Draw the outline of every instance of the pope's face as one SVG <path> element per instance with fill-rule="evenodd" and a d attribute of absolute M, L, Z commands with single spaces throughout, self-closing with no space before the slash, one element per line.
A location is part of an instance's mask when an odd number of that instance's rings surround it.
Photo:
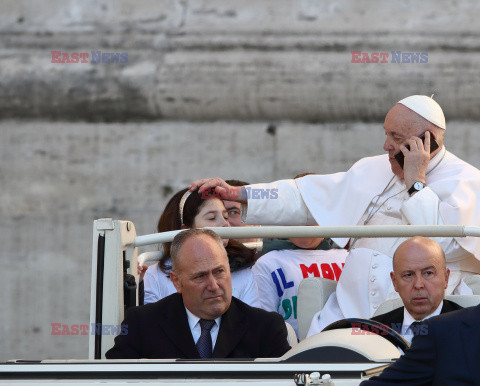
<path fill-rule="evenodd" d="M 425 123 L 422 122 L 422 118 L 411 110 L 401 104 L 397 104 L 389 111 L 385 119 L 384 126 L 386 138 L 383 148 L 388 153 L 392 171 L 397 176 L 402 179 L 404 178 L 404 172 L 394 157 L 400 150 L 400 146 L 413 136 L 419 136 L 426 131 Z"/>
<path fill-rule="evenodd" d="M 203 235 L 192 237 L 185 241 L 179 252 L 178 261 L 175 268 L 171 273 L 171 279 L 178 292 L 182 294 L 184 304 L 188 310 L 198 317 L 204 319 L 213 320 L 224 314 L 231 304 L 232 291 L 231 276 L 226 251 L 209 236 Z"/>

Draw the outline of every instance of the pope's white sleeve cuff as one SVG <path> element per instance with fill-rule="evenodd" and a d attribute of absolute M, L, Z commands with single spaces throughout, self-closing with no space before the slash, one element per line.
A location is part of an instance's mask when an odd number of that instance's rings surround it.
<path fill-rule="evenodd" d="M 439 213 L 439 205 L 440 201 L 437 195 L 427 186 L 419 191 L 404 202 L 401 208 L 401 212 L 407 220 L 410 225 L 443 225 L 443 221 Z"/>

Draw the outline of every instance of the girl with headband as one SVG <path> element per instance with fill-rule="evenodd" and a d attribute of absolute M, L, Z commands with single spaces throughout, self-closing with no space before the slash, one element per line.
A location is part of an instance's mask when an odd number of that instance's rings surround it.
<path fill-rule="evenodd" d="M 229 226 L 227 212 L 222 200 L 215 198 L 204 199 L 196 192 L 191 192 L 187 189 L 183 189 L 174 195 L 167 204 L 158 222 L 157 233 L 182 229 L 208 227 L 220 227 Z M 256 307 L 260 306 L 257 287 L 250 268 L 255 260 L 255 251 L 246 247 L 238 241 L 223 239 L 229 259 L 232 279 L 232 295 L 252 306 Z M 153 303 L 177 291 L 171 281 L 169 275 L 171 269 L 170 258 L 170 249 L 171 243 L 163 243 L 163 255 L 159 263 L 149 267 L 146 272 L 144 278 L 145 293 L 144 304 Z"/>

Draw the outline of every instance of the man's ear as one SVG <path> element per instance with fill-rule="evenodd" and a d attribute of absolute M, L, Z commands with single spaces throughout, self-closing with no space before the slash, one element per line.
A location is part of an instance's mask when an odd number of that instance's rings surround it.
<path fill-rule="evenodd" d="M 395 291 L 398 292 L 396 280 L 394 272 L 390 272 L 391 281 L 392 281 Z"/>
<path fill-rule="evenodd" d="M 182 288 L 180 279 L 174 271 L 170 271 L 170 278 L 178 293 L 182 293 Z"/>
<path fill-rule="evenodd" d="M 451 271 L 447 268 L 446 267 L 445 274 L 446 281 L 445 284 L 445 289 L 447 289 L 448 283 L 450 272 Z"/>

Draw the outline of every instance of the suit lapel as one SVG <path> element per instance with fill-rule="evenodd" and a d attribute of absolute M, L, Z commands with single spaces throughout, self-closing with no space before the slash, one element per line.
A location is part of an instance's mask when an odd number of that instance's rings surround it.
<path fill-rule="evenodd" d="M 173 343 L 185 356 L 185 358 L 192 359 L 200 358 L 199 354 L 194 341 L 188 322 L 187 316 L 181 295 L 177 294 L 178 296 L 172 302 L 171 307 L 168 307 L 164 318 L 159 321 L 160 326 L 164 331 L 166 335 Z"/>
<path fill-rule="evenodd" d="M 395 330 L 399 333 L 401 334 L 401 330 L 403 322 L 404 312 L 404 307 L 400 307 L 384 315 L 386 316 L 383 319 L 382 323 L 386 324 L 389 327 Z"/>
<path fill-rule="evenodd" d="M 240 311 L 232 298 L 232 302 L 228 310 L 222 316 L 217 340 L 212 354 L 213 358 L 227 358 L 238 344 L 246 332 L 247 330 L 247 321 L 244 315 Z"/>
<path fill-rule="evenodd" d="M 398 308 L 393 316 L 393 320 L 400 325 L 400 329 L 403 324 L 404 318 L 404 307 L 399 307 L 401 308 Z"/>
<path fill-rule="evenodd" d="M 480 357 L 480 333 L 478 329 L 478 326 L 480 322 L 480 304 L 470 309 L 467 315 L 465 316 L 463 321 L 464 325 L 461 329 L 460 335 L 462 340 L 461 344 L 462 344 L 466 360 L 467 367 L 476 385 L 480 385 L 480 377 L 473 374 L 478 374 L 478 361 Z"/>
<path fill-rule="evenodd" d="M 392 318 L 389 326 L 401 335 L 402 335 L 402 329 L 404 317 L 404 307 L 400 307 L 398 308 L 392 312 Z"/>
<path fill-rule="evenodd" d="M 450 301 L 446 299 L 443 300 L 443 305 L 441 310 L 441 314 L 442 314 L 458 310 L 462 309 L 462 307 L 453 302 Z"/>

